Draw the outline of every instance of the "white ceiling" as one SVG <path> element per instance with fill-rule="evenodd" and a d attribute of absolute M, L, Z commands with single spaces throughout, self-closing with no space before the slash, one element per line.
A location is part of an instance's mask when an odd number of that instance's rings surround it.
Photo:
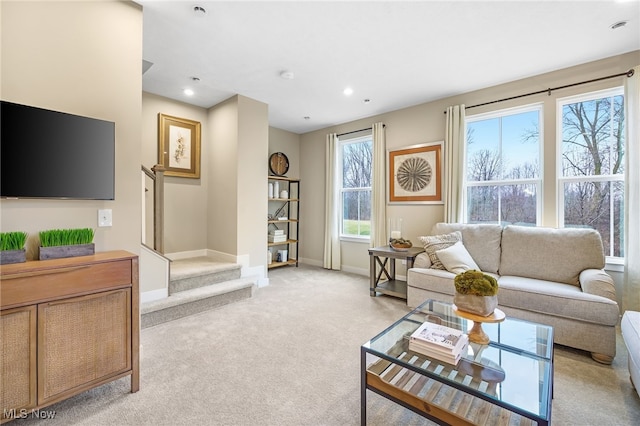
<path fill-rule="evenodd" d="M 344 2 L 310 1 L 174 1 L 140 0 L 144 13 L 143 59 L 154 64 L 143 76 L 143 91 L 207 108 L 237 94 L 269 104 L 269 126 L 302 133 L 531 76 L 640 49 L 640 0 L 578 1 L 352 1 Z M 623 20 L 629 21 L 625 27 L 613 30 L 610 25 Z M 193 6 L 203 7 L 208 12 L 203 16 L 197 16 Z M 196 93 L 189 98 L 182 93 L 184 88 L 192 88 Z M 279 77 L 283 71 L 293 72 L 293 80 Z M 342 91 L 348 86 L 354 90 L 352 96 L 345 96 Z"/>

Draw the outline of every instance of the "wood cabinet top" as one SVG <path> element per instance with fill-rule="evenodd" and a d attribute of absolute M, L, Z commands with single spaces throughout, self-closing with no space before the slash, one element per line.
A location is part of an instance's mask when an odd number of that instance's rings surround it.
<path fill-rule="evenodd" d="M 95 253 L 94 255 L 45 260 L 36 260 L 12 264 L 0 265 L 0 277 L 9 275 L 26 273 L 46 269 L 52 269 L 108 262 L 120 260 L 137 258 L 137 255 L 124 250 L 115 250 Z"/>

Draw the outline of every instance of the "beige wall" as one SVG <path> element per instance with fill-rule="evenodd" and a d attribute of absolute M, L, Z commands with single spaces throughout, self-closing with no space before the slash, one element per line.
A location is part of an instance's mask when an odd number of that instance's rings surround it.
<path fill-rule="evenodd" d="M 237 192 L 238 196 L 238 226 L 237 233 L 238 247 L 237 254 L 248 256 L 249 267 L 265 267 L 267 258 L 266 252 L 267 217 L 267 181 L 268 167 L 267 163 L 269 138 L 268 113 L 268 108 L 266 104 L 239 95 L 239 120 L 237 170 L 238 180 Z"/>
<path fill-rule="evenodd" d="M 142 164 L 149 169 L 158 163 L 158 113 L 201 122 L 201 179 L 165 176 L 165 220 L 164 249 L 165 253 L 173 253 L 206 248 L 208 174 L 210 169 L 208 165 L 210 146 L 209 126 L 207 122 L 207 111 L 202 108 L 175 101 L 148 93 L 142 93 Z M 145 194 L 146 207 L 146 225 L 147 245 L 152 246 L 152 190 Z"/>
<path fill-rule="evenodd" d="M 211 135 L 209 161 L 209 182 L 207 248 L 223 254 L 237 256 L 244 266 L 262 268 L 266 266 L 267 161 L 269 129 L 268 124 L 268 109 L 266 104 L 241 96 L 237 95 L 209 109 L 208 121 Z"/>
<path fill-rule="evenodd" d="M 211 144 L 208 164 L 211 169 L 208 176 L 210 188 L 208 202 L 208 223 L 216 225 L 207 227 L 207 247 L 218 252 L 233 254 L 237 254 L 237 243 L 236 232 L 238 224 L 237 209 L 238 198 L 237 187 L 238 129 L 238 98 L 235 96 L 211 108 L 208 114 L 208 122 L 210 126 Z"/>
<path fill-rule="evenodd" d="M 112 121 L 116 123 L 116 164 L 115 201 L 25 200 L 1 200 L 1 231 L 23 230 L 30 233 L 28 258 L 38 257 L 33 240 L 38 231 L 54 228 L 90 227 L 96 230 L 95 239 L 96 251 L 123 249 L 139 253 L 141 214 L 140 179 L 142 12 L 139 6 L 131 2 L 0 2 L 2 43 L 1 82 L 3 100 Z M 104 208 L 113 209 L 113 227 L 97 228 L 97 211 Z M 29 167 L 27 158 L 24 166 Z"/>
<path fill-rule="evenodd" d="M 301 221 L 301 238 L 306 243 L 301 246 L 301 257 L 310 263 L 321 264 L 323 253 L 324 211 L 324 162 L 325 136 L 331 132 L 342 133 L 370 126 L 375 122 L 383 121 L 386 125 L 387 149 L 394 149 L 415 144 L 440 141 L 444 139 L 446 117 L 443 112 L 449 106 L 459 104 L 471 105 L 579 82 L 626 71 L 640 63 L 640 50 L 626 54 L 473 92 L 340 125 L 301 135 L 300 159 L 301 178 L 304 182 L 304 193 L 312 195 L 305 198 Z M 623 85 L 624 77 L 612 79 L 552 92 L 550 96 L 543 94 L 467 110 L 467 115 L 541 102 L 544 106 L 544 162 L 549 165 L 544 168 L 544 190 L 542 226 L 557 226 L 556 209 L 555 165 L 556 139 L 555 129 L 556 101 L 559 98 Z M 419 236 L 428 233 L 433 224 L 444 219 L 443 205 L 393 205 L 387 207 L 387 217 L 403 217 L 403 228 L 407 237 L 417 244 Z M 342 243 L 342 256 L 344 269 L 368 274 L 368 244 Z"/>

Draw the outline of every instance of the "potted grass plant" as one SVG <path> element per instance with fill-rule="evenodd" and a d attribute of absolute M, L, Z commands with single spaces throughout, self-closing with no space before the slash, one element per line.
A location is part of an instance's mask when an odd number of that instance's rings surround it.
<path fill-rule="evenodd" d="M 455 276 L 454 281 L 455 290 L 454 303 L 458 309 L 478 315 L 487 317 L 493 313 L 498 304 L 497 294 L 499 289 L 497 281 L 495 278 L 480 271 L 474 270 L 469 270 Z"/>
<path fill-rule="evenodd" d="M 39 234 L 40 239 L 39 258 L 41 260 L 81 256 L 94 254 L 95 250 L 93 241 L 94 233 L 93 229 L 89 228 L 80 228 L 76 229 L 57 229 L 42 231 Z"/>
<path fill-rule="evenodd" d="M 27 233 L 20 231 L 13 231 L 11 232 L 4 232 L 0 233 L 0 264 L 22 263 L 26 261 L 26 253 L 24 248 L 27 237 Z"/>

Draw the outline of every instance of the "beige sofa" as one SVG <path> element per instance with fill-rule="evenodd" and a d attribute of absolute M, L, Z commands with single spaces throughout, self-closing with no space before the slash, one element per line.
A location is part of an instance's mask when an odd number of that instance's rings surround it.
<path fill-rule="evenodd" d="M 437 223 L 430 234 L 440 236 L 461 237 L 461 244 L 456 245 L 456 251 L 463 247 L 479 269 L 496 277 L 500 286 L 498 296 L 499 306 L 508 316 L 553 326 L 555 343 L 591 352 L 592 358 L 601 363 L 611 363 L 616 353 L 616 327 L 620 316 L 613 280 L 603 269 L 605 262 L 600 234 L 593 230 L 569 228 L 561 229 L 515 226 L 510 225 L 503 228 L 499 225 L 485 224 L 455 224 Z M 464 257 L 451 260 L 452 246 L 429 244 L 433 237 L 421 237 L 428 251 L 417 257 L 413 268 L 408 271 L 407 303 L 412 308 L 429 299 L 452 302 L 454 293 L 453 279 L 465 266 Z M 438 263 L 438 249 L 453 273 L 445 269 L 433 269 L 433 258 Z"/>

